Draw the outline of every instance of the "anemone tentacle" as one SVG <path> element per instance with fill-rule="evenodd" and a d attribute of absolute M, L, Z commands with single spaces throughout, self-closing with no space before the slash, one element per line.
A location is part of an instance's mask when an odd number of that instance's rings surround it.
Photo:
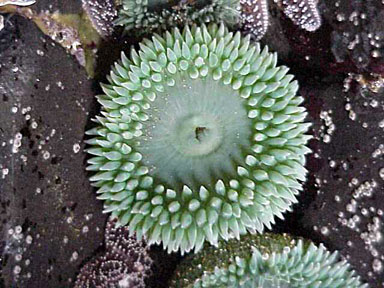
<path fill-rule="evenodd" d="M 96 97 L 102 106 L 102 116 L 96 116 L 97 127 L 87 132 L 93 138 L 86 142 L 92 146 L 87 151 L 94 156 L 88 160 L 88 170 L 95 173 L 90 179 L 97 188 L 98 198 L 104 200 L 104 212 L 110 212 L 119 219 L 120 225 L 129 225 L 130 231 L 140 237 L 145 235 L 149 243 L 161 243 L 169 252 L 178 250 L 182 253 L 201 249 L 205 241 L 216 245 L 219 239 L 239 238 L 243 234 L 261 232 L 267 227 L 271 228 L 275 216 L 283 219 L 283 212 L 290 210 L 306 178 L 305 155 L 311 151 L 305 146 L 310 136 L 305 134 L 310 124 L 304 122 L 307 112 L 301 105 L 304 99 L 296 95 L 298 84 L 285 66 L 277 66 L 277 54 L 250 42 L 249 37 L 242 37 L 239 32 L 233 34 L 223 25 L 197 26 L 187 27 L 182 31 L 176 28 L 161 36 L 156 34 L 140 43 L 140 51 L 132 50 L 129 58 L 123 53 L 120 62 L 115 65 L 108 79 L 111 84 L 101 85 L 105 94 Z"/>
<path fill-rule="evenodd" d="M 239 6 L 239 0 L 211 0 L 207 1 L 203 0 L 191 1 L 180 0 L 176 1 L 160 0 L 145 0 L 141 1 L 133 0 L 123 0 L 122 4 L 116 24 L 124 26 L 124 30 L 145 33 L 149 33 L 155 31 L 164 30 L 170 27 L 198 24 L 213 22 L 217 23 L 224 22 L 228 25 L 238 24 L 239 16 L 238 10 Z"/>
<path fill-rule="evenodd" d="M 345 260 L 341 260 L 337 252 L 331 253 L 322 245 L 318 246 L 307 240 L 296 239 L 286 234 L 281 235 L 266 233 L 262 235 L 247 235 L 241 241 L 231 240 L 227 242 L 221 241 L 219 247 L 206 246 L 202 251 L 197 254 L 187 256 L 178 267 L 170 283 L 171 288 L 229 287 L 244 288 L 248 287 L 267 288 L 352 288 L 367 288 L 368 284 L 362 284 L 360 279 Z"/>

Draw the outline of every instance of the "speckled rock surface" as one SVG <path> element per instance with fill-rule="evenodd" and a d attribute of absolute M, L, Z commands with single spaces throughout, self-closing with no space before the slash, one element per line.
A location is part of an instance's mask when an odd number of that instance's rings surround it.
<path fill-rule="evenodd" d="M 341 87 L 334 84 L 326 90 L 322 91 L 320 95 L 324 101 L 322 111 L 332 111 L 331 116 L 336 128 L 330 137 L 332 140 L 328 143 L 322 138 L 317 151 L 325 169 L 321 169 L 315 174 L 319 189 L 319 195 L 315 201 L 311 203 L 310 210 L 317 208 L 318 214 L 308 218 L 307 227 L 312 226 L 322 241 L 333 241 L 332 245 L 350 259 L 351 264 L 360 269 L 361 273 L 367 277 L 373 285 L 384 286 L 384 277 L 382 264 L 384 257 L 384 247 L 382 243 L 382 226 L 384 206 L 383 200 L 384 192 L 384 164 L 383 160 L 384 146 L 384 136 L 383 132 L 384 122 L 384 93 L 383 89 L 377 93 L 373 93 L 367 89 L 361 89 L 360 85 L 352 83 L 350 90 L 344 93 L 340 93 Z M 322 118 L 322 126 L 328 121 Z M 358 257 L 352 257 L 356 253 L 362 254 Z"/>
<path fill-rule="evenodd" d="M 103 251 L 105 216 L 101 213 L 102 203 L 97 201 L 85 170 L 84 131 L 92 126 L 90 119 L 99 110 L 94 97 L 99 88 L 97 82 L 88 79 L 83 68 L 58 45 L 45 36 L 29 21 L 18 16 L 6 17 L 5 27 L 0 33 L 0 163 L 1 238 L 0 247 L 2 268 L 0 287 L 71 287 L 81 267 L 94 256 Z M 384 192 L 384 130 L 384 91 L 375 87 L 383 84 L 383 79 L 347 73 L 380 72 L 382 56 L 364 66 L 357 66 L 347 49 L 341 62 L 336 61 L 335 54 L 342 50 L 335 50 L 335 36 L 354 26 L 335 22 L 337 9 L 329 6 L 332 1 L 320 1 L 319 8 L 323 18 L 323 25 L 315 34 L 300 30 L 275 7 L 270 5 L 271 24 L 263 41 L 279 53 L 279 63 L 289 65 L 300 82 L 300 92 L 306 99 L 315 138 L 310 144 L 314 152 L 308 159 L 309 180 L 293 212 L 286 215 L 286 221 L 279 221 L 273 230 L 277 232 L 287 232 L 323 243 L 331 250 L 340 250 L 362 277 L 374 288 L 384 287 L 384 274 L 382 267 L 384 260 L 383 230 Z M 100 48 L 96 79 L 104 79 L 111 63 L 119 57 L 118 48 L 112 51 L 106 43 Z M 34 9 L 77 13 L 81 8 L 81 1 L 40 1 Z M 159 255 L 155 262 L 160 267 L 167 267 L 169 259 L 155 249 L 154 255 Z M 378 25 L 365 25 L 361 30 L 378 29 Z M 127 42 L 120 42 L 118 47 L 129 48 Z M 156 272 L 150 286 L 156 288 Z M 367 1 L 365 7 L 374 7 L 372 1 Z M 341 0 L 340 5 L 349 0 Z"/>
<path fill-rule="evenodd" d="M 383 122 L 384 112 L 383 89 L 375 93 L 363 88 L 355 81 L 351 82 L 347 92 L 343 84 L 343 80 L 340 76 L 309 83 L 303 86 L 300 93 L 308 99 L 307 103 L 313 123 L 313 132 L 315 139 L 311 142 L 311 147 L 314 153 L 308 159 L 308 167 L 310 175 L 306 188 L 292 214 L 287 215 L 287 221 L 280 221 L 275 228 L 276 231 L 289 232 L 309 238 L 319 243 L 323 243 L 330 249 L 339 251 L 372 287 L 383 287 L 384 283 L 383 265 L 384 255 L 384 247 L 382 243 L 383 224 L 384 170 L 383 156 L 384 152 Z"/>
<path fill-rule="evenodd" d="M 384 21 L 382 21 L 384 13 L 384 2 L 372 0 L 365 1 L 353 0 L 324 0 L 318 2 L 318 6 L 322 20 L 322 26 L 314 32 L 308 32 L 295 25 L 288 19 L 277 5 L 269 5 L 270 16 L 270 25 L 265 36 L 261 41 L 268 44 L 273 50 L 277 51 L 284 61 L 293 65 L 298 64 L 310 70 L 314 70 L 318 73 L 330 73 L 369 72 L 384 73 Z"/>
<path fill-rule="evenodd" d="M 82 261 L 93 253 L 103 240 L 105 217 L 101 212 L 101 203 L 97 201 L 89 184 L 84 168 L 85 156 L 82 143 L 85 127 L 89 124 L 90 112 L 96 107 L 91 81 L 87 80 L 85 72 L 64 50 L 42 34 L 35 25 L 20 17 L 14 16 L 0 35 L 8 40 L 1 44 L 1 53 L 0 91 L 1 97 L 0 114 L 1 122 L 0 126 L 1 152 L 0 157 L 1 173 L 0 177 L 2 256 L 3 284 L 7 287 L 41 287 L 46 284 L 50 287 L 69 287 L 69 281 L 74 278 Z"/>
<path fill-rule="evenodd" d="M 36 3 L 32 6 L 34 10 L 40 12 L 45 11 L 49 11 L 53 12 L 55 11 L 59 11 L 62 13 L 76 13 L 80 10 L 82 5 L 81 0 L 69 0 L 65 1 L 59 0 L 49 0 L 51 1 L 43 0 L 39 0 L 41 1 L 36 1 Z"/>

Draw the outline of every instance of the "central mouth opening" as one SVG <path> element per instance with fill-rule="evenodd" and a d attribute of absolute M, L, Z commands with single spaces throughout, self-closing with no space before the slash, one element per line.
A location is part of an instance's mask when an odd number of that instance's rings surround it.
<path fill-rule="evenodd" d="M 214 116 L 208 113 L 197 113 L 195 114 L 190 114 L 177 119 L 177 124 L 170 131 L 171 138 L 173 139 L 172 144 L 178 152 L 187 157 L 197 157 L 206 156 L 214 152 L 222 145 L 225 133 L 226 133 L 221 124 Z"/>
<path fill-rule="evenodd" d="M 250 135 L 252 135 L 252 129 L 243 100 L 231 86 L 209 78 L 195 80 L 181 77 L 176 78 L 179 85 L 167 87 L 165 91 L 157 93 L 155 101 L 151 105 L 149 121 L 144 122 L 143 139 L 138 147 L 143 156 L 143 163 L 149 168 L 151 176 L 156 176 L 174 187 L 178 187 L 182 184 L 198 187 L 202 185 L 210 185 L 212 181 L 231 175 L 236 175 L 236 165 L 243 165 L 243 148 L 250 146 Z"/>
<path fill-rule="evenodd" d="M 206 134 L 208 129 L 205 127 L 196 127 L 195 130 L 195 137 L 200 143 L 202 140 L 202 139 Z"/>

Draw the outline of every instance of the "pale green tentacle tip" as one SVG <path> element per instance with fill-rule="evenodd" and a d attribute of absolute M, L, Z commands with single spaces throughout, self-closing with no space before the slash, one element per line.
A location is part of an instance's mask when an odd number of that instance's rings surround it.
<path fill-rule="evenodd" d="M 285 66 L 277 66 L 277 55 L 244 37 L 239 33 L 232 33 L 223 25 L 213 24 L 187 27 L 182 31 L 176 28 L 141 42 L 138 50 L 132 49 L 129 57 L 123 54 L 120 61 L 114 66 L 108 78 L 109 84 L 102 84 L 104 94 L 96 97 L 102 106 L 101 116 L 95 117 L 96 127 L 88 131 L 87 152 L 93 156 L 88 161 L 87 169 L 93 173 L 90 179 L 97 190 L 97 198 L 104 201 L 104 213 L 111 213 L 118 218 L 121 225 L 129 225 L 130 231 L 139 237 L 145 236 L 150 244 L 161 244 L 169 252 L 178 251 L 182 253 L 200 250 L 206 241 L 215 246 L 222 239 L 238 238 L 249 233 L 261 233 L 275 223 L 275 217 L 284 218 L 283 213 L 291 210 L 306 178 L 305 155 L 311 151 L 306 145 L 311 136 L 306 134 L 310 124 L 304 122 L 307 114 L 302 104 L 304 98 L 297 96 L 298 84 Z"/>
<path fill-rule="evenodd" d="M 164 30 L 174 27 L 194 24 L 213 23 L 218 23 L 223 22 L 227 25 L 235 25 L 240 23 L 240 0 L 210 0 L 182 1 L 150 0 L 146 1 L 128 0 L 121 0 L 119 15 L 115 22 L 116 25 L 124 26 L 125 30 L 135 33 L 151 33 L 155 31 Z"/>
<path fill-rule="evenodd" d="M 296 239 L 286 234 L 281 235 L 266 233 L 262 235 L 245 236 L 241 241 L 231 240 L 227 242 L 221 241 L 217 248 L 207 246 L 197 254 L 187 256 L 177 268 L 170 283 L 170 287 L 186 288 L 215 287 L 226 287 L 291 288 L 368 288 L 368 284 L 363 284 L 360 279 L 345 260 L 341 260 L 337 252 L 331 253 L 322 245 L 318 246 L 307 240 Z"/>

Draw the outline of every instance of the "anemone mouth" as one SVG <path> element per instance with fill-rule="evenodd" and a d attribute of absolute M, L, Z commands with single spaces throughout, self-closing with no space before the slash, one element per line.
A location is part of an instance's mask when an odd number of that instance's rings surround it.
<path fill-rule="evenodd" d="M 216 288 L 222 287 L 245 288 L 249 287 L 268 288 L 298 288 L 315 287 L 324 288 L 333 287 L 368 288 L 368 284 L 363 284 L 360 279 L 345 260 L 341 260 L 337 252 L 331 253 L 322 245 L 317 246 L 308 240 L 295 238 L 286 234 L 278 234 L 266 233 L 262 235 L 247 235 L 240 241 L 234 240 L 220 241 L 218 247 L 206 246 L 200 253 L 188 255 L 177 268 L 170 282 L 170 288 L 176 287 L 191 288 L 209 287 Z"/>
<path fill-rule="evenodd" d="M 148 113 L 150 118 L 144 126 L 142 140 L 137 150 L 143 155 L 143 162 L 149 169 L 149 174 L 160 181 L 165 182 L 174 189 L 180 189 L 184 184 L 197 190 L 202 184 L 212 188 L 218 180 L 236 177 L 236 167 L 245 164 L 244 156 L 246 149 L 251 144 L 252 123 L 247 116 L 247 112 L 244 101 L 233 88 L 209 77 L 201 79 L 190 79 L 188 74 L 177 78 L 174 86 L 165 88 L 164 92 L 158 94 Z"/>
<path fill-rule="evenodd" d="M 157 35 L 140 43 L 140 51 L 132 50 L 130 60 L 123 54 L 120 62 L 116 64 L 109 77 L 110 85 L 102 85 L 105 95 L 99 95 L 98 100 L 103 106 L 102 115 L 94 120 L 100 125 L 87 132 L 94 137 L 86 142 L 93 146 L 87 151 L 95 157 L 89 159 L 87 169 L 96 172 L 90 179 L 97 188 L 98 198 L 104 201 L 104 212 L 110 212 L 119 219 L 120 225 L 129 225 L 129 231 L 139 237 L 146 236 L 149 244 L 160 243 L 169 251 L 199 251 L 206 240 L 215 246 L 219 239 L 239 238 L 243 234 L 261 232 L 266 227 L 271 228 L 275 217 L 283 218 L 283 213 L 291 208 L 306 178 L 305 155 L 311 151 L 305 145 L 311 137 L 305 134 L 310 124 L 304 122 L 306 115 L 305 108 L 300 106 L 304 99 L 296 95 L 298 84 L 288 72 L 288 67 L 277 66 L 277 54 L 269 53 L 267 46 L 261 51 L 259 43 L 251 44 L 248 38 L 242 38 L 240 32 L 233 34 L 223 25 L 185 27 L 183 32 L 176 28 L 167 32 L 163 36 Z"/>

